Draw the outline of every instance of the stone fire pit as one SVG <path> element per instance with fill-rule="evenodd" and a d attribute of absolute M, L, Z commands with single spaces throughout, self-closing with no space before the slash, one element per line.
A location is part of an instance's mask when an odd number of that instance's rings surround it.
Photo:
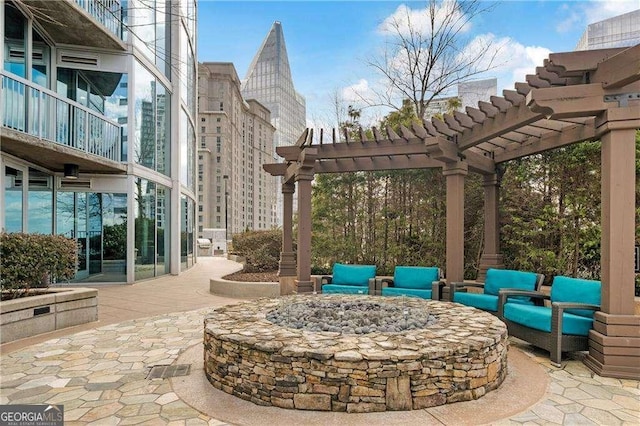
<path fill-rule="evenodd" d="M 476 399 L 499 386 L 505 378 L 507 369 L 507 332 L 504 323 L 490 314 L 457 304 L 412 298 L 369 296 L 309 295 L 272 299 L 265 299 L 222 307 L 209 314 L 204 320 L 204 365 L 207 378 L 217 389 L 257 404 L 291 409 L 358 412 L 419 409 L 455 402 Z M 360 310 L 369 311 L 375 308 L 399 317 L 396 323 L 383 326 L 399 331 L 378 331 L 379 327 L 364 323 L 360 317 L 348 318 L 350 311 Z M 327 316 L 330 320 L 316 327 L 334 327 L 345 315 L 345 327 L 337 331 L 309 331 L 304 328 L 308 322 L 300 312 L 307 312 L 309 317 Z M 327 304 L 327 310 L 312 313 L 319 305 Z M 420 315 L 422 322 L 411 320 Z M 266 318 L 288 325 L 278 325 Z"/>

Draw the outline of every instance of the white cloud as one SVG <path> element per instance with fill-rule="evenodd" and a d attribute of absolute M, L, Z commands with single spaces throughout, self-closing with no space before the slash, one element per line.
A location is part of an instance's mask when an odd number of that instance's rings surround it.
<path fill-rule="evenodd" d="M 400 5 L 393 14 L 384 19 L 378 28 L 378 32 L 387 35 L 399 35 L 407 36 L 413 33 L 428 35 L 432 29 L 437 32 L 440 28 L 443 22 L 447 21 L 447 26 L 451 26 L 451 23 L 458 23 L 454 27 L 459 28 L 461 32 L 465 32 L 469 31 L 471 26 L 469 21 L 465 18 L 456 1 L 457 0 L 446 0 L 438 4 L 434 14 L 434 23 L 432 28 L 431 21 L 431 13 L 429 6 L 413 9 L 404 4 Z"/>
<path fill-rule="evenodd" d="M 549 49 L 538 46 L 525 46 L 518 42 L 510 38 L 502 38 L 493 42 L 502 47 L 495 60 L 496 67 L 487 73 L 498 78 L 498 84 L 499 94 L 505 89 L 513 90 L 514 86 L 516 82 L 526 82 L 526 74 L 535 74 L 535 67 L 542 66 L 545 59 L 552 53 Z"/>
<path fill-rule="evenodd" d="M 351 85 L 343 88 L 341 92 L 342 98 L 345 102 L 357 103 L 361 103 L 367 101 L 373 101 L 375 98 L 374 93 L 372 89 L 369 84 L 368 80 L 364 79 L 360 79 L 358 82 Z"/>

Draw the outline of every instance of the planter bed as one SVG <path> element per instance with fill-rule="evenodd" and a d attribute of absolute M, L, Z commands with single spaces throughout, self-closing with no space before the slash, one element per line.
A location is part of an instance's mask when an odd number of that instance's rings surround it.
<path fill-rule="evenodd" d="M 260 298 L 265 297 L 272 298 L 280 296 L 280 284 L 276 282 L 254 282 L 232 281 L 221 278 L 214 279 L 210 279 L 210 293 L 215 295 L 233 298 Z"/>
<path fill-rule="evenodd" d="M 37 291 L 47 293 L 0 302 L 0 343 L 5 343 L 32 336 L 98 320 L 98 305 L 97 300 L 98 290 L 89 288 L 52 288 Z"/>

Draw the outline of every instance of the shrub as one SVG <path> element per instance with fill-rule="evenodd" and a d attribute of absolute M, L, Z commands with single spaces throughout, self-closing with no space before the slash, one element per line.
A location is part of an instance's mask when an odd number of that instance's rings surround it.
<path fill-rule="evenodd" d="M 269 230 L 267 231 L 248 231 L 234 235 L 232 240 L 233 250 L 233 254 L 239 255 L 246 258 L 245 272 L 262 272 L 278 270 L 280 254 L 282 243 L 282 234 L 280 230 Z"/>
<path fill-rule="evenodd" d="M 77 256 L 77 246 L 75 241 L 58 235 L 51 235 L 16 233 L 1 233 L 0 238 L 0 280 L 2 291 L 13 292 L 16 297 L 32 288 L 48 287 L 51 282 L 61 280 L 73 278 L 76 272 Z"/>

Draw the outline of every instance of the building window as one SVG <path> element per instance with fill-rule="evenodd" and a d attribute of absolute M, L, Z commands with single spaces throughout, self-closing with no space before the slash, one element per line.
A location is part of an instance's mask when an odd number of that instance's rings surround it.
<path fill-rule="evenodd" d="M 222 127 L 218 126 L 216 128 L 216 133 L 221 133 L 221 128 Z"/>
<path fill-rule="evenodd" d="M 206 118 L 202 117 L 201 120 L 201 122 L 206 122 Z"/>

